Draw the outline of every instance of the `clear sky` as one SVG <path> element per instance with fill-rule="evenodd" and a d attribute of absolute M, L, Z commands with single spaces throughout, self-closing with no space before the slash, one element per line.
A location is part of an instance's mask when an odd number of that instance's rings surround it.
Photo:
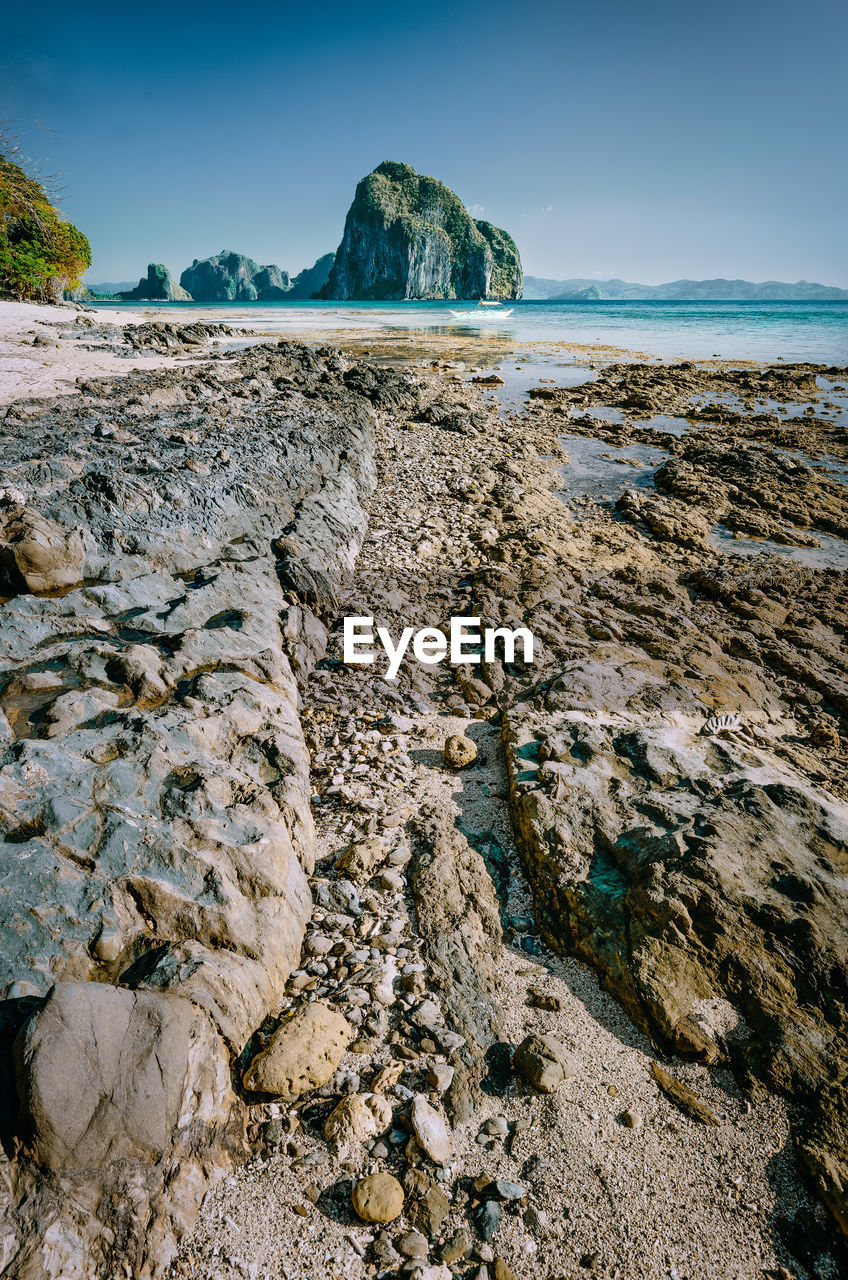
<path fill-rule="evenodd" d="M 450 185 L 472 210 L 513 233 L 528 273 L 554 277 L 617 277 L 651 283 L 684 277 L 804 278 L 848 287 L 848 75 L 848 9 L 843 0 L 716 0 L 700 5 L 672 0 L 487 0 L 415 2 L 196 3 L 192 0 L 96 3 L 7 4 L 0 47 L 0 120 L 15 121 L 29 151 L 65 175 L 65 212 L 89 235 L 94 253 L 91 281 L 138 279 L 150 261 L 164 262 L 177 275 L 192 260 L 230 247 L 294 273 L 337 245 L 356 181 L 384 159 L 402 160 Z"/>

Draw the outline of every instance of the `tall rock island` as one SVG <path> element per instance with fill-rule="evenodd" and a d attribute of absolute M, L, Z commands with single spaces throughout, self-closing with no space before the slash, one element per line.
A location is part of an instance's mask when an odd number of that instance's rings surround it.
<path fill-rule="evenodd" d="M 330 276 L 320 295 L 328 299 L 438 299 L 491 297 L 518 298 L 522 294 L 523 276 L 518 249 L 508 233 L 484 221 L 474 221 L 456 194 L 435 178 L 419 175 L 410 165 L 386 160 L 359 182 L 346 219 L 343 236 Z"/>
<path fill-rule="evenodd" d="M 306 268 L 292 278 L 286 271 L 273 264 L 262 266 L 249 257 L 231 250 L 222 250 L 220 254 L 201 260 L 196 259 L 181 274 L 181 285 L 197 302 L 235 301 L 241 302 L 307 298 L 315 296 L 327 280 L 333 261 L 333 253 L 323 255 L 311 268 Z"/>
<path fill-rule="evenodd" d="M 135 289 L 117 293 L 116 297 L 125 300 L 192 301 L 192 295 L 173 280 L 169 271 L 164 265 L 152 263 L 148 265 L 146 277 L 141 277 L 138 285 Z"/>

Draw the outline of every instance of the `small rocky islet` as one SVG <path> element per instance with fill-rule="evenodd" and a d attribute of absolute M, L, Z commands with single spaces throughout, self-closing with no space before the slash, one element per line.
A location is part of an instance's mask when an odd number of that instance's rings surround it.
<path fill-rule="evenodd" d="M 846 1187 L 845 865 L 848 830 L 844 574 L 769 557 L 727 557 L 708 540 L 714 523 L 789 546 L 844 533 L 844 490 L 822 467 L 845 450 L 828 398 L 845 390 L 846 369 L 606 362 L 580 387 L 541 384 L 523 408 L 502 408 L 471 353 L 352 338 L 344 347 L 287 341 L 231 352 L 209 349 L 219 325 L 158 320 L 124 328 L 84 313 L 56 331 L 69 350 L 96 342 L 136 360 L 154 352 L 172 366 L 83 381 L 72 395 L 13 403 L 5 410 L 0 528 L 3 749 L 0 759 L 5 1107 L 3 1255 L 8 1276 L 410 1276 L 418 1280 L 527 1276 L 838 1276 Z M 341 661 L 341 616 L 371 614 L 379 625 L 445 626 L 453 615 L 530 628 L 540 643 L 534 664 L 403 665 L 397 681 Z M 653 489 L 625 489 L 615 504 L 561 498 L 570 438 L 658 445 L 654 414 L 682 416 L 690 429 L 664 438 Z"/>

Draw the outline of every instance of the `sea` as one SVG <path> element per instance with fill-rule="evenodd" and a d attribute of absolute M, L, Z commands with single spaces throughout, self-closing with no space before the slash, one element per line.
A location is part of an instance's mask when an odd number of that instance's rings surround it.
<path fill-rule="evenodd" d="M 575 301 L 521 300 L 506 304 L 512 315 L 478 325 L 454 319 L 451 310 L 472 310 L 476 303 L 433 301 L 344 302 L 294 301 L 243 303 L 97 303 L 97 310 L 167 310 L 187 316 L 198 310 L 216 313 L 235 329 L 258 329 L 270 335 L 307 330 L 404 330 L 507 338 L 518 343 L 570 343 L 582 346 L 610 347 L 668 358 L 794 361 L 834 365 L 848 365 L 848 301 L 689 302 L 685 301 Z"/>

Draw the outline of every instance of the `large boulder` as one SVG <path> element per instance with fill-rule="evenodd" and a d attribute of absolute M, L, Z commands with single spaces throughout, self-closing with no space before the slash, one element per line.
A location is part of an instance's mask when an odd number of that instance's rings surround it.
<path fill-rule="evenodd" d="M 20 1204 L 15 1217 L 18 1238 L 9 1273 L 29 1280 L 78 1276 L 160 1276 L 181 1237 L 191 1229 L 210 1177 L 227 1170 L 239 1150 L 242 1120 L 231 1086 L 228 1055 L 208 1016 L 183 998 L 127 990 L 94 982 L 58 984 L 17 1035 L 15 1057 L 22 1146 L 17 1182 Z"/>
<path fill-rule="evenodd" d="M 342 241 L 322 296 L 328 298 L 361 299 L 521 297 L 523 276 L 518 251 L 510 235 L 486 222 L 475 222 L 455 193 L 435 178 L 420 175 L 407 164 L 385 161 L 359 182 L 347 216 Z"/>
<path fill-rule="evenodd" d="M 273 264 L 262 267 L 251 258 L 231 250 L 222 250 L 220 254 L 201 260 L 195 259 L 190 267 L 182 271 L 180 285 L 190 293 L 193 299 L 200 302 L 233 301 L 272 301 L 287 297 L 290 286 L 289 274 Z"/>
<path fill-rule="evenodd" d="M 146 277 L 142 277 L 135 289 L 117 293 L 116 297 L 123 300 L 184 301 L 192 301 L 191 294 L 173 280 L 168 270 L 164 265 L 150 263 L 148 267 Z"/>
<path fill-rule="evenodd" d="M 78 529 L 67 530 L 32 508 L 14 505 L 0 515 L 0 595 L 15 595 L 28 592 L 49 592 L 78 585 L 81 581 L 84 556 L 82 537 Z"/>

